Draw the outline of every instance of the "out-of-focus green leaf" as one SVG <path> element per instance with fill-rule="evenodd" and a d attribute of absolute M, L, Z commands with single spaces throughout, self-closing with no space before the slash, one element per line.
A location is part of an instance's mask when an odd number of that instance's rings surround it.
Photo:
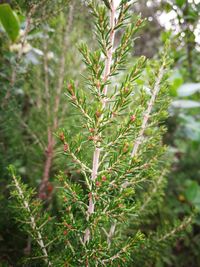
<path fill-rule="evenodd" d="M 187 186 L 187 188 L 185 192 L 186 197 L 188 201 L 193 202 L 195 199 L 197 195 L 199 190 L 199 186 L 197 182 L 195 181 L 188 181 Z"/>
<path fill-rule="evenodd" d="M 17 38 L 19 34 L 20 26 L 19 27 L 19 22 L 15 14 L 12 10 L 9 4 L 1 4 L 0 7 L 0 20 L 4 28 L 10 39 L 14 42 Z"/>
<path fill-rule="evenodd" d="M 181 124 L 182 134 L 183 134 L 188 138 L 191 140 L 199 142 L 200 138 L 200 121 L 199 121 L 195 118 L 192 116 L 187 115 L 183 114 L 181 114 L 178 116 L 182 119 Z"/>
<path fill-rule="evenodd" d="M 186 181 L 186 188 L 185 195 L 188 201 L 192 203 L 199 211 L 200 209 L 200 185 L 195 181 L 190 180 Z"/>
<path fill-rule="evenodd" d="M 176 0 L 176 2 L 177 6 L 182 7 L 185 2 L 185 0 Z"/>
<path fill-rule="evenodd" d="M 196 108 L 200 107 L 200 102 L 189 100 L 176 100 L 171 103 L 172 108 Z"/>
<path fill-rule="evenodd" d="M 176 70 L 175 71 L 171 77 L 170 78 L 170 95 L 173 96 L 177 96 L 177 91 L 183 83 L 183 78 L 181 74 Z"/>
<path fill-rule="evenodd" d="M 189 96 L 199 91 L 200 91 L 200 83 L 186 83 L 179 87 L 178 92 L 178 96 L 182 97 Z"/>

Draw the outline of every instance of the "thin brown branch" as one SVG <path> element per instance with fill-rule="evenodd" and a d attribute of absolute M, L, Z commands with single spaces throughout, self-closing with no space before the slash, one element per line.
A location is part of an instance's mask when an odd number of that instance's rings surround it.
<path fill-rule="evenodd" d="M 59 121 L 58 113 L 61 99 L 62 95 L 62 91 L 65 73 L 66 60 L 66 56 L 68 44 L 68 37 L 69 31 L 72 25 L 73 19 L 73 5 L 70 5 L 69 13 L 69 17 L 67 25 L 65 28 L 62 44 L 62 51 L 60 59 L 60 65 L 58 77 L 58 82 L 55 99 L 54 103 L 53 116 L 54 116 L 53 121 L 51 126 L 50 120 L 51 116 L 50 111 L 50 100 L 48 70 L 47 44 L 45 41 L 44 48 L 44 63 L 45 81 L 45 85 L 46 105 L 46 109 L 48 124 L 48 143 L 46 151 L 46 157 L 44 167 L 43 177 L 40 186 L 39 190 L 39 194 L 43 197 L 45 197 L 45 190 L 48 183 L 54 155 L 54 150 L 56 141 L 53 135 L 53 132 L 57 129 Z"/>

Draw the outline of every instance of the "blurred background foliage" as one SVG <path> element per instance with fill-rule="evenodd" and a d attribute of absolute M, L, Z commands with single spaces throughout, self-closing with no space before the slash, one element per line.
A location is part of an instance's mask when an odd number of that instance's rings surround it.
<path fill-rule="evenodd" d="M 80 42 L 87 41 L 92 46 L 95 37 L 92 33 L 92 20 L 87 5 L 87 1 L 79 0 L 75 1 L 65 0 L 19 1 L 0 1 L 0 147 L 0 188 L 1 192 L 0 201 L 0 266 L 15 266 L 16 260 L 29 251 L 29 243 L 26 237 L 17 230 L 9 206 L 8 184 L 10 179 L 6 168 L 10 163 L 14 164 L 26 183 L 38 188 L 38 194 L 56 214 L 58 204 L 54 192 L 54 178 L 59 169 L 78 179 L 79 173 L 73 170 L 73 164 L 60 157 L 63 148 L 59 147 L 56 135 L 58 128 L 69 128 L 74 138 L 78 138 L 74 125 L 78 124 L 79 119 L 72 111 L 65 98 L 64 94 L 67 82 L 71 79 L 75 79 L 81 85 L 83 78 L 79 75 L 83 70 L 83 65 L 77 47 Z M 170 56 L 174 62 L 170 77 L 171 86 L 169 90 L 172 100 L 169 112 L 170 116 L 166 122 L 168 131 L 163 140 L 168 146 L 173 157 L 173 161 L 166 190 L 165 211 L 157 215 L 169 218 L 181 218 L 189 212 L 193 206 L 200 211 L 200 166 L 199 162 L 200 148 L 200 73 L 199 69 L 200 61 L 200 0 L 166 0 L 148 1 L 140 0 L 133 5 L 133 12 L 142 14 L 146 19 L 146 25 L 139 33 L 134 43 L 132 54 L 133 58 L 141 55 L 145 55 L 152 60 L 156 58 L 165 41 L 170 39 L 171 43 Z M 200 267 L 200 217 L 197 216 L 192 232 L 188 233 L 184 238 L 178 239 L 171 251 L 166 251 L 166 255 L 157 262 L 156 266 Z"/>

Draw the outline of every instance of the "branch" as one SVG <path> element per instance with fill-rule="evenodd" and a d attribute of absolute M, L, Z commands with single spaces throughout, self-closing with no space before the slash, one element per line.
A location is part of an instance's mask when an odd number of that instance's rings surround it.
<path fill-rule="evenodd" d="M 37 228 L 36 220 L 31 211 L 30 205 L 28 201 L 25 197 L 22 189 L 19 182 L 18 182 L 17 178 L 14 174 L 12 170 L 12 176 L 18 195 L 22 202 L 23 206 L 23 208 L 27 211 L 30 216 L 30 226 L 33 232 L 37 234 L 36 240 L 40 248 L 44 258 L 44 260 L 47 265 L 48 266 L 52 266 L 52 264 L 49 260 L 48 258 L 48 254 L 45 243 L 44 243 L 42 235 L 38 227 Z"/>
<path fill-rule="evenodd" d="M 134 144 L 133 147 L 131 154 L 131 158 L 135 157 L 138 152 L 138 150 L 144 136 L 144 133 L 148 125 L 148 121 L 150 117 L 151 112 L 157 96 L 160 90 L 160 84 L 162 80 L 164 73 L 164 63 L 163 63 L 159 71 L 159 72 L 155 85 L 153 89 L 151 98 L 149 102 L 146 110 L 144 114 L 143 119 L 142 125 L 137 138 L 136 139 Z"/>
<path fill-rule="evenodd" d="M 105 64 L 105 68 L 103 80 L 105 84 L 107 82 L 110 74 L 111 68 L 114 41 L 115 33 L 115 29 L 114 31 L 115 25 L 115 15 L 116 11 L 113 0 L 111 0 L 110 5 L 110 34 L 109 39 L 110 43 L 108 48 L 107 53 Z M 100 148 L 96 145 L 95 150 L 93 154 L 93 164 L 92 171 L 91 180 L 95 180 L 97 176 L 99 165 L 100 152 Z M 95 205 L 93 200 L 91 196 L 89 199 L 88 214 L 87 219 L 88 221 L 90 216 L 93 212 L 94 214 L 94 209 Z M 87 228 L 84 235 L 84 243 L 89 242 L 90 238 L 90 230 L 91 229 Z M 103 90 L 104 97 L 105 96 L 106 97 L 108 89 L 108 84 L 106 84 Z M 106 103 L 105 98 L 102 101 L 102 108 L 104 109 L 106 105 Z M 104 114 L 102 114 L 101 119 L 103 115 Z"/>
<path fill-rule="evenodd" d="M 167 239 L 168 239 L 173 236 L 177 233 L 184 230 L 188 225 L 192 223 L 192 216 L 191 216 L 187 218 L 181 223 L 181 224 L 174 228 L 169 232 L 166 234 L 162 236 L 156 241 L 161 242 L 162 242 L 166 240 Z"/>
<path fill-rule="evenodd" d="M 46 194 L 45 190 L 48 182 L 53 160 L 55 143 L 56 143 L 53 134 L 53 132 L 57 129 L 59 121 L 58 116 L 58 112 L 61 99 L 63 85 L 65 72 L 66 56 L 68 41 L 68 37 L 69 29 L 71 28 L 73 17 L 73 5 L 70 5 L 69 16 L 68 22 L 64 32 L 62 52 L 60 60 L 60 67 L 58 77 L 58 82 L 56 94 L 54 104 L 54 113 L 53 111 L 54 116 L 52 126 L 49 126 L 50 115 L 50 100 L 49 87 L 48 70 L 47 43 L 45 39 L 44 48 L 44 60 L 45 82 L 45 86 L 46 104 L 46 108 L 48 124 L 48 143 L 46 153 L 46 157 L 44 167 L 43 176 L 39 189 L 39 195 L 41 195 Z"/>

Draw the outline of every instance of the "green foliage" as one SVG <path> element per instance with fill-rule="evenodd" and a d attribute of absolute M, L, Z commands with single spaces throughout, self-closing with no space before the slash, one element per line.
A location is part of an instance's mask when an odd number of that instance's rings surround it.
<path fill-rule="evenodd" d="M 0 4 L 0 20 L 4 28 L 10 39 L 14 42 L 17 38 L 18 37 L 20 28 L 19 23 L 17 16 L 11 8 L 9 4 Z"/>
<path fill-rule="evenodd" d="M 59 130 L 57 134 L 63 146 L 63 152 L 67 160 L 70 172 L 61 172 L 58 176 L 56 195 L 60 207 L 57 222 L 53 224 L 56 232 L 52 231 L 52 221 L 46 220 L 49 214 L 43 210 L 40 202 L 34 198 L 33 192 L 25 187 L 16 176 L 12 166 L 10 169 L 14 183 L 14 190 L 12 194 L 17 200 L 18 207 L 21 207 L 21 226 L 35 240 L 36 250 L 32 252 L 35 257 L 44 259 L 44 265 L 53 266 L 133 266 L 149 266 L 156 263 L 166 249 L 172 244 L 178 233 L 187 227 L 193 220 L 189 217 L 182 222 L 156 221 L 155 227 L 149 227 L 163 206 L 164 192 L 166 185 L 166 170 L 169 164 L 167 158 L 166 148 L 162 143 L 162 136 L 166 130 L 162 123 L 168 116 L 166 111 L 169 103 L 168 94 L 168 67 L 170 63 L 167 46 L 158 60 L 150 62 L 144 57 L 137 58 L 129 69 L 128 62 L 131 45 L 131 40 L 143 23 L 140 17 L 132 18 L 129 1 L 122 1 L 116 8 L 112 1 L 104 1 L 105 5 L 101 5 L 98 1 L 92 1 L 90 7 L 93 15 L 96 20 L 96 29 L 95 33 L 99 47 L 95 50 L 90 50 L 86 44 L 81 44 L 79 48 L 86 66 L 86 72 L 83 76 L 84 82 L 80 84 L 72 81 L 68 82 L 65 95 L 72 105 L 72 112 L 80 117 L 78 124 L 74 126 L 76 134 L 70 128 Z M 47 107 L 46 113 L 48 126 L 51 127 L 52 119 L 51 107 L 54 107 L 54 92 L 50 91 L 47 68 L 44 70 Z M 120 41 L 115 45 L 115 33 L 120 33 Z M 45 62 L 47 67 L 48 58 Z"/>

